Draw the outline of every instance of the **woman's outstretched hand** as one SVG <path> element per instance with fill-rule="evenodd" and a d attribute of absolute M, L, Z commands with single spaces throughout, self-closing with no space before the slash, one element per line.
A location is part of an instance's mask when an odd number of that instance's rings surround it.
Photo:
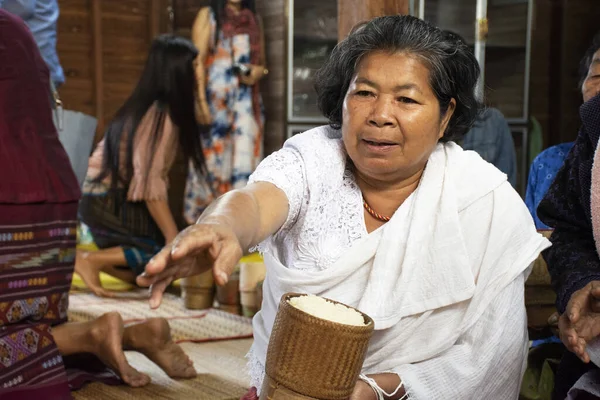
<path fill-rule="evenodd" d="M 224 285 L 243 254 L 242 248 L 234 232 L 227 225 L 202 223 L 191 226 L 180 232 L 172 242 L 164 247 L 159 253 L 154 256 L 146 266 L 144 273 L 137 278 L 138 285 L 145 287 L 150 287 L 151 294 L 150 299 L 150 308 L 157 308 L 161 303 L 164 291 L 174 280 L 202 273 L 212 268 L 215 280 L 220 285 Z"/>

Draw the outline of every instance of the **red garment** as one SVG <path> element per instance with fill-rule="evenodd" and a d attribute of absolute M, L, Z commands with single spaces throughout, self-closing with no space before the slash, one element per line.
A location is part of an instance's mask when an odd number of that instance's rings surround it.
<path fill-rule="evenodd" d="M 261 36 L 260 27 L 254 14 L 250 9 L 245 8 L 237 13 L 229 7 L 225 7 L 225 12 L 221 22 L 221 27 L 224 37 L 229 38 L 239 34 L 249 34 L 251 51 L 250 52 L 250 63 L 256 65 L 260 65 L 261 53 Z"/>
<path fill-rule="evenodd" d="M 0 172 L 0 203 L 63 202 L 78 200 L 81 194 L 78 183 L 70 164 L 66 153 L 59 141 L 52 119 L 52 111 L 50 107 L 50 96 L 49 71 L 28 28 L 23 21 L 5 11 L 0 10 Z"/>
<path fill-rule="evenodd" d="M 118 383 L 119 379 L 102 365 L 102 376 L 95 371 L 81 370 L 81 363 L 76 363 L 76 369 L 67 369 L 70 357 L 62 357 L 52 335 L 52 328 L 67 322 L 68 296 L 74 267 L 78 202 L 80 197 L 79 185 L 65 151 L 60 143 L 53 123 L 50 104 L 49 71 L 29 30 L 20 19 L 0 9 L 0 398 L 4 400 L 48 399 L 53 400 L 71 399 L 70 389 L 77 389 L 86 381 L 103 379 Z"/>

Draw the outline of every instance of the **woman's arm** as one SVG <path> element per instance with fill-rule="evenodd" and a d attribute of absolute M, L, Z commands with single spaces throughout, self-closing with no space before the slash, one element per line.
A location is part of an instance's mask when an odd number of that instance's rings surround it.
<path fill-rule="evenodd" d="M 243 189 L 231 191 L 222 196 L 207 208 L 196 224 L 187 228 L 178 235 L 172 243 L 166 246 L 148 263 L 144 274 L 136 279 L 139 285 L 151 288 L 150 304 L 152 308 L 158 307 L 162 300 L 162 295 L 167 286 L 173 281 L 180 278 L 199 274 L 212 268 L 217 284 L 224 285 L 245 251 L 277 231 L 285 223 L 288 212 L 288 199 L 284 192 L 271 183 L 257 182 Z"/>
<path fill-rule="evenodd" d="M 211 121 L 211 118 L 206 96 L 206 80 L 207 80 L 205 63 L 209 51 L 211 35 L 210 8 L 205 6 L 198 13 L 192 27 L 191 37 L 194 44 L 198 50 L 198 55 L 195 61 L 195 72 L 197 88 L 197 100 L 196 108 L 198 123 L 209 125 Z"/>
<path fill-rule="evenodd" d="M 179 233 L 173 243 L 168 245 L 147 264 L 145 274 L 137 279 L 139 285 L 152 287 L 151 307 L 157 307 L 160 303 L 164 289 L 172 280 L 201 273 L 212 268 L 217 284 L 225 284 L 230 274 L 245 251 L 261 242 L 281 229 L 288 229 L 296 220 L 307 197 L 308 190 L 305 178 L 303 160 L 296 150 L 285 147 L 263 160 L 251 177 L 251 182 L 246 188 L 229 192 L 219 198 L 205 210 L 196 224 Z"/>
<path fill-rule="evenodd" d="M 374 380 L 379 388 L 380 388 L 385 392 L 390 394 L 394 393 L 394 396 L 387 396 L 385 400 L 398 400 L 403 398 L 406 394 L 404 387 L 399 387 L 401 382 L 398 374 L 388 373 L 378 374 L 368 375 L 368 377 Z M 349 400 L 377 400 L 378 398 L 373 388 L 369 384 L 362 380 L 359 380 L 356 385 L 354 390 Z"/>
<path fill-rule="evenodd" d="M 197 224 L 216 224 L 229 227 L 232 231 L 244 252 L 255 246 L 274 233 L 283 225 L 288 214 L 288 200 L 284 192 L 271 183 L 263 182 L 256 182 L 242 189 L 229 192 L 219 198 L 208 207 L 198 220 Z"/>
<path fill-rule="evenodd" d="M 178 230 L 167 200 L 154 200 L 145 202 L 149 212 L 161 231 L 165 239 L 165 243 L 170 243 L 178 233 Z"/>

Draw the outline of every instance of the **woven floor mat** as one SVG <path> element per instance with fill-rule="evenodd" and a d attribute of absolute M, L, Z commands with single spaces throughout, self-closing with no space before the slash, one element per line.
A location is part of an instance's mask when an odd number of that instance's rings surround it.
<path fill-rule="evenodd" d="M 249 385 L 249 379 L 245 371 L 246 361 L 244 357 L 252 343 L 250 339 L 209 343 L 186 343 L 182 344 L 183 349 L 193 361 L 195 367 L 199 374 L 196 379 L 175 381 L 171 379 L 161 370 L 144 356 L 134 352 L 127 352 L 127 357 L 132 366 L 151 377 L 153 382 L 143 388 L 131 388 L 124 385 L 118 386 L 110 386 L 99 383 L 90 384 L 72 394 L 76 400 L 97 400 L 160 399 L 199 400 L 237 400 L 246 393 Z"/>
<path fill-rule="evenodd" d="M 119 293 L 117 298 L 101 298 L 89 293 L 70 293 L 69 313 L 69 321 L 82 322 L 92 320 L 107 312 L 116 311 L 120 313 L 126 323 L 134 322 L 153 317 L 163 317 L 169 320 L 172 332 L 173 339 L 178 342 L 192 341 L 199 342 L 247 338 L 252 337 L 252 328 L 251 319 L 214 309 L 204 310 L 185 310 L 182 299 L 175 295 L 167 293 L 164 297 L 163 302 L 159 309 L 153 311 L 149 308 L 146 289 L 139 291 Z"/>

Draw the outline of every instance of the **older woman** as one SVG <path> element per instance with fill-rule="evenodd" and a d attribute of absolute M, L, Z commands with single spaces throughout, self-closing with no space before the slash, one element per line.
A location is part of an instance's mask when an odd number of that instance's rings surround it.
<path fill-rule="evenodd" d="M 261 388 L 269 337 L 281 295 L 287 291 L 305 292 L 329 297 L 360 309 L 374 318 L 375 330 L 362 371 L 377 384 L 359 380 L 352 398 L 374 399 L 385 390 L 395 399 L 408 395 L 411 399 L 472 398 L 517 398 L 527 347 L 526 318 L 523 301 L 523 284 L 530 264 L 549 243 L 537 233 L 526 207 L 501 172 L 472 152 L 466 152 L 452 142 L 468 130 L 478 111 L 473 91 L 480 71 L 468 46 L 421 20 L 408 16 L 388 16 L 375 19 L 356 30 L 338 45 L 316 78 L 320 107 L 331 124 L 297 135 L 259 165 L 246 188 L 228 193 L 211 205 L 197 222 L 154 258 L 137 282 L 152 286 L 151 306 L 158 307 L 162 291 L 171 280 L 213 268 L 217 282 L 223 285 L 244 251 L 257 245 L 264 252 L 267 269 L 262 310 L 254 319 L 254 344 L 248 357 L 254 387 Z"/>
<path fill-rule="evenodd" d="M 557 295 L 557 308 L 561 314 L 559 325 L 561 339 L 570 351 L 564 355 L 556 377 L 555 398 L 563 400 L 572 386 L 584 375 L 578 386 L 573 392 L 584 391 L 598 386 L 600 376 L 598 351 L 600 346 L 597 340 L 590 350 L 587 345 L 600 335 L 600 315 L 597 303 L 600 296 L 600 154 L 598 150 L 600 135 L 600 31 L 595 37 L 581 63 L 581 87 L 584 103 L 580 109 L 582 126 L 574 145 L 552 185 L 537 209 L 539 218 L 554 229 L 551 239 L 553 247 L 544 253 Z M 588 352 L 597 355 L 591 361 Z M 595 396 L 600 396 L 600 391 L 595 390 Z"/>

